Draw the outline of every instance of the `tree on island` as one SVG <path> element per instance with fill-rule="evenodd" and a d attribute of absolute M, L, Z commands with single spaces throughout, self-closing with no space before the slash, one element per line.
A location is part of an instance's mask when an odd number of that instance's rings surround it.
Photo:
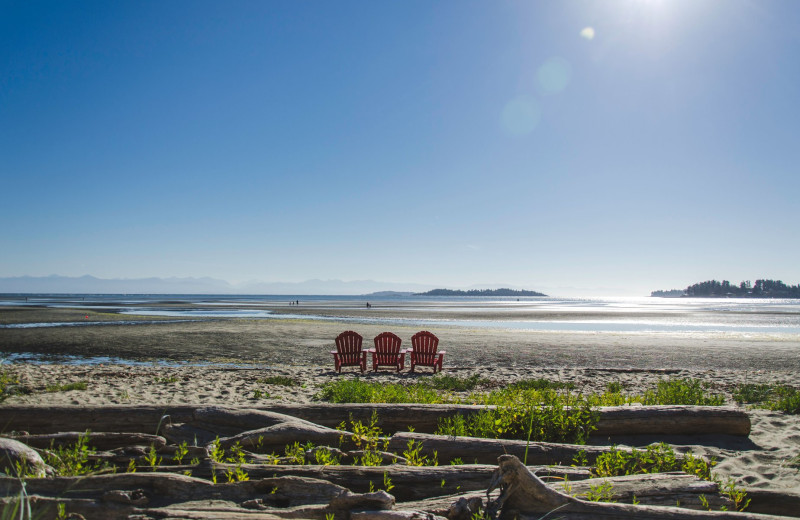
<path fill-rule="evenodd" d="M 769 298 L 800 298 L 800 285 L 787 285 L 779 280 L 758 279 L 753 285 L 750 281 L 742 281 L 737 285 L 725 280 L 721 282 L 714 280 L 707 281 L 691 285 L 682 292 L 684 296 L 691 297 L 746 297 Z M 653 291 L 650 296 L 664 296 L 668 293 L 673 293 L 676 291 Z"/>
<path fill-rule="evenodd" d="M 440 289 L 436 289 L 422 293 L 415 293 L 414 296 L 480 296 L 503 297 L 516 297 L 527 296 L 542 297 L 548 295 L 536 291 L 520 290 L 515 290 L 507 288 L 500 288 L 498 289 L 470 290 L 466 291 L 460 290 Z"/>

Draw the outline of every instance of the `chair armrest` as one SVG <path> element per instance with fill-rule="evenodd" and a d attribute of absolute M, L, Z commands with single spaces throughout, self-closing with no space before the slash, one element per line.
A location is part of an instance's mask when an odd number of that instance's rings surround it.
<path fill-rule="evenodd" d="M 338 351 L 334 350 L 335 351 L 330 351 L 331 354 L 338 354 Z"/>
<path fill-rule="evenodd" d="M 439 350 L 438 352 L 437 350 L 437 354 L 444 354 L 447 352 L 443 350 Z"/>
<path fill-rule="evenodd" d="M 377 352 L 375 348 L 370 348 L 372 349 L 366 349 L 362 351 L 364 352 L 375 353 Z"/>

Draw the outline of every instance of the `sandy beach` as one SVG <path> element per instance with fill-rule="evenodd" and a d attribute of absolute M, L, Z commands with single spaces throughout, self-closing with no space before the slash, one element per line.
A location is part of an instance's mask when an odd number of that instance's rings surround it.
<path fill-rule="evenodd" d="M 186 321 L 178 322 L 152 317 L 147 319 L 160 322 L 147 325 L 104 325 L 0 330 L 0 350 L 14 361 L 6 361 L 5 368 L 15 375 L 28 394 L 10 397 L 5 404 L 37 406 L 45 405 L 90 406 L 117 404 L 268 406 L 270 402 L 289 403 L 310 403 L 325 382 L 341 378 L 362 378 L 369 381 L 404 383 L 431 376 L 428 370 L 415 374 L 386 371 L 362 374 L 350 367 L 340 375 L 333 370 L 331 351 L 335 335 L 349 327 L 365 336 L 365 343 L 387 327 L 379 324 L 354 324 L 298 319 Z M 740 383 L 777 383 L 800 387 L 800 343 L 793 337 L 774 338 L 767 334 L 648 334 L 541 332 L 442 327 L 435 330 L 441 341 L 440 348 L 446 349 L 445 373 L 462 377 L 478 374 L 489 381 L 486 388 L 501 387 L 519 379 L 542 378 L 573 383 L 582 392 L 602 392 L 609 382 L 619 382 L 627 392 L 644 392 L 664 378 L 697 378 L 710 385 L 711 391 L 725 394 L 733 407 L 730 392 Z M 741 485 L 796 493 L 800 488 L 800 471 L 796 465 L 800 447 L 800 417 L 762 410 L 748 410 L 753 425 L 749 444 L 698 445 L 686 439 L 676 439 L 679 448 L 719 460 L 716 471 L 721 476 L 734 478 Z M 90 310 L 11 308 L 0 311 L 0 323 L 56 321 L 120 321 L 120 315 Z M 86 381 L 86 389 L 48 392 L 46 387 Z M 294 386 L 265 384 L 265 377 L 285 375 L 298 383 Z M 126 364 L 97 358 L 93 364 L 76 363 L 71 356 L 125 358 Z M 391 327 L 407 343 L 418 326 Z"/>

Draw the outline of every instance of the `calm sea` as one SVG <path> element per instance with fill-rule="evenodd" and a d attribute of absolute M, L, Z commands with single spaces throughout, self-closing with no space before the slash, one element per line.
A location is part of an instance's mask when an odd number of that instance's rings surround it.
<path fill-rule="evenodd" d="M 584 298 L 524 297 L 516 298 L 387 296 L 229 295 L 11 294 L 0 295 L 0 307 L 15 305 L 102 309 L 130 316 L 130 320 L 106 322 L 75 322 L 9 323 L 0 328 L 91 326 L 113 326 L 123 324 L 148 324 L 135 316 L 152 316 L 171 317 L 175 320 L 235 318 L 260 320 L 279 319 L 311 319 L 349 323 L 427 326 L 453 326 L 479 328 L 565 332 L 675 333 L 770 334 L 794 341 L 800 340 L 800 300 L 762 299 L 650 298 Z"/>

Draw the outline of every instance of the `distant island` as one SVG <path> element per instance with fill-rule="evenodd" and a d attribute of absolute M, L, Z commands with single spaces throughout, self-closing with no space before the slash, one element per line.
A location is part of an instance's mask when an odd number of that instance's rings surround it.
<path fill-rule="evenodd" d="M 726 297 L 749 298 L 800 298 L 800 285 L 787 285 L 779 280 L 758 279 L 753 285 L 750 281 L 743 281 L 738 284 L 732 284 L 726 280 L 721 281 L 712 280 L 694 284 L 683 290 L 676 289 L 667 291 L 661 290 L 651 292 L 651 297 Z"/>
<path fill-rule="evenodd" d="M 679 289 L 675 289 L 671 290 L 657 290 L 651 292 L 651 297 L 664 297 L 671 298 L 682 297 L 686 295 L 685 290 Z"/>
<path fill-rule="evenodd" d="M 470 290 L 466 291 L 460 290 L 440 289 L 436 289 L 421 293 L 415 293 L 414 296 L 480 296 L 503 297 L 515 297 L 528 296 L 542 297 L 548 295 L 536 291 L 520 290 L 515 290 L 507 288 L 500 288 L 498 289 Z"/>

